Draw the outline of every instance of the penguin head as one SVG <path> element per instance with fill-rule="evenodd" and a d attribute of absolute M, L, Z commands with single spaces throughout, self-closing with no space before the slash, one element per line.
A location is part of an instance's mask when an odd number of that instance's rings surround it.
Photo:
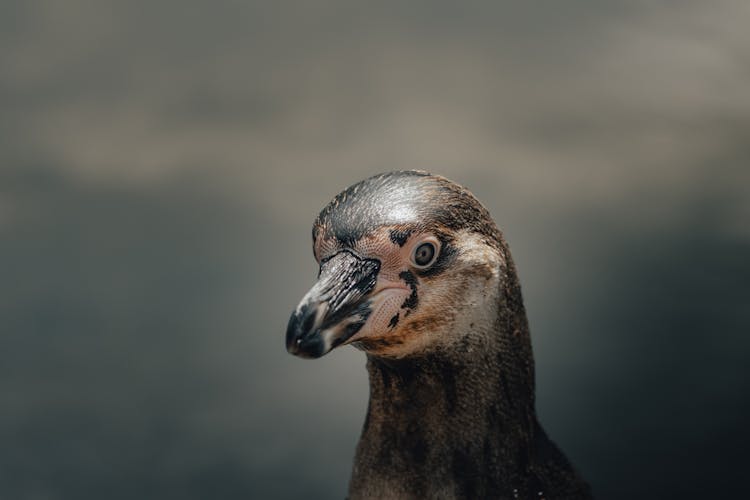
<path fill-rule="evenodd" d="M 303 298 L 290 318 L 286 339 L 288 352 L 303 357 L 316 358 L 341 345 L 351 344 L 375 356 L 402 358 L 460 344 L 463 337 L 479 335 L 486 325 L 497 318 L 499 303 L 498 290 L 504 278 L 505 249 L 500 232 L 487 211 L 469 191 L 445 178 L 420 171 L 401 171 L 382 174 L 358 182 L 339 194 L 320 212 L 313 225 L 313 253 L 320 267 L 318 280 Z"/>

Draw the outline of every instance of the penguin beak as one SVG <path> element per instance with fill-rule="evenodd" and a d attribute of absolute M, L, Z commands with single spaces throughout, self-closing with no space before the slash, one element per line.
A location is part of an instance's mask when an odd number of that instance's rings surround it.
<path fill-rule="evenodd" d="M 321 263 L 318 280 L 302 300 L 290 319 L 286 335 L 286 346 L 289 353 L 306 358 L 318 358 L 347 341 L 363 327 L 372 311 L 368 296 L 375 287 L 380 266 L 380 261 L 373 259 L 364 259 L 347 250 L 342 250 Z"/>

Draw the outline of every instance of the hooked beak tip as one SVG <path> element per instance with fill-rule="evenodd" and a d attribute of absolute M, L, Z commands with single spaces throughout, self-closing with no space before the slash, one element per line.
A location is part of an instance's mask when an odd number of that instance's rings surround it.
<path fill-rule="evenodd" d="M 291 315 L 286 336 L 286 347 L 288 352 L 293 355 L 304 358 L 318 358 L 324 355 L 327 351 L 319 329 L 315 327 L 315 317 L 317 313 L 316 308 L 307 306 Z"/>

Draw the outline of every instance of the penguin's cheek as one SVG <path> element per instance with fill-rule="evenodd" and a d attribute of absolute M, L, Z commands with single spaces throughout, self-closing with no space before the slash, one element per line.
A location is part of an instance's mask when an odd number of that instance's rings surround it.
<path fill-rule="evenodd" d="M 355 342 L 367 337 L 385 337 L 396 331 L 403 322 L 403 318 L 406 312 L 402 309 L 402 305 L 408 298 L 411 292 L 403 288 L 390 288 L 379 291 L 372 297 L 370 306 L 371 312 L 364 326 L 351 340 Z"/>

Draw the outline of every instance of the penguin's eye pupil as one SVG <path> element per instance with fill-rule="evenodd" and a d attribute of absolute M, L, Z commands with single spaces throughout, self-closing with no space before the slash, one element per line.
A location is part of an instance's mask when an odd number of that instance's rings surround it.
<path fill-rule="evenodd" d="M 414 253 L 413 258 L 414 264 L 419 267 L 426 267 L 433 263 L 436 253 L 436 249 L 434 244 L 430 242 L 424 242 L 417 247 Z"/>

